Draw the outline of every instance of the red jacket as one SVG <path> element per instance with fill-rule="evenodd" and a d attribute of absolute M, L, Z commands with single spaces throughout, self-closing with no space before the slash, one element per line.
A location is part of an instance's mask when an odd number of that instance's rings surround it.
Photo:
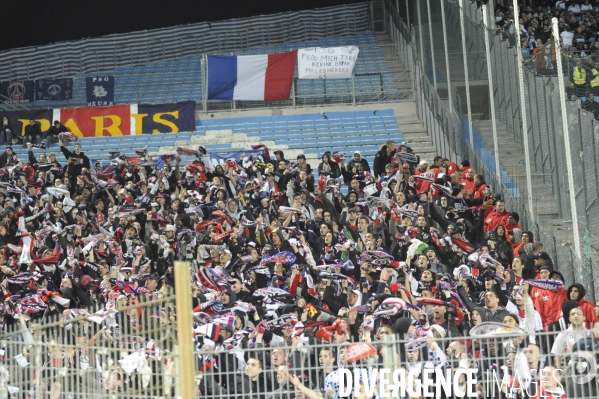
<path fill-rule="evenodd" d="M 483 198 L 484 198 L 484 192 L 487 186 L 485 182 L 478 187 L 475 186 L 475 188 L 472 199 Z"/>
<path fill-rule="evenodd" d="M 583 312 L 585 317 L 586 325 L 587 329 L 592 329 L 595 322 L 599 321 L 595 313 L 594 306 L 592 303 L 583 298 L 578 301 Z"/>
<path fill-rule="evenodd" d="M 543 289 L 536 287 L 532 287 L 531 298 L 535 308 L 539 313 L 541 317 L 544 331 L 546 331 L 548 325 L 553 322 L 559 320 L 561 316 L 562 303 L 567 299 L 567 291 L 563 288 L 559 290 L 555 291 Z"/>
<path fill-rule="evenodd" d="M 519 257 L 520 256 L 519 251 L 521 247 L 522 249 L 523 244 L 522 240 L 520 243 L 516 244 L 512 244 L 514 255 L 515 257 Z"/>
<path fill-rule="evenodd" d="M 460 182 L 459 184 L 463 186 L 464 187 L 466 191 L 470 192 L 472 195 L 476 191 L 476 187 L 474 181 L 472 180 L 470 180 L 464 177 Z"/>
<path fill-rule="evenodd" d="M 499 213 L 496 211 L 494 205 L 490 207 L 486 207 L 485 209 L 484 232 L 490 231 L 494 230 L 497 226 L 502 225 L 507 226 L 508 223 L 507 220 L 510 213 L 508 212 Z"/>
<path fill-rule="evenodd" d="M 449 162 L 447 166 L 447 175 L 450 176 L 454 173 L 459 170 L 459 168 L 457 164 L 453 162 Z"/>
<path fill-rule="evenodd" d="M 417 193 L 418 194 L 422 193 L 423 192 L 428 193 L 433 183 L 434 182 L 417 179 L 415 179 L 415 185 Z M 423 171 L 419 169 L 417 169 L 414 173 L 415 176 L 429 172 L 432 172 L 429 170 Z"/>
<path fill-rule="evenodd" d="M 442 173 L 444 173 L 439 167 L 435 166 L 432 169 L 432 170 L 435 174 L 435 179 L 439 178 L 439 175 Z"/>

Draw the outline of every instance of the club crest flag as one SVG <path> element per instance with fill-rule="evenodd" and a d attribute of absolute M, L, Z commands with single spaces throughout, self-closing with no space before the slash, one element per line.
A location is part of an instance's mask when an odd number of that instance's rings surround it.
<path fill-rule="evenodd" d="M 87 105 L 90 106 L 110 106 L 114 105 L 114 76 L 95 76 L 91 77 L 86 77 L 86 83 Z"/>
<path fill-rule="evenodd" d="M 36 81 L 36 100 L 59 100 L 72 99 L 73 89 L 73 78 L 67 78 L 65 79 L 40 79 Z"/>
<path fill-rule="evenodd" d="M 13 80 L 9 81 L 3 82 L 0 85 L 0 103 L 17 104 L 30 103 L 34 101 L 34 93 L 35 89 L 33 80 Z"/>

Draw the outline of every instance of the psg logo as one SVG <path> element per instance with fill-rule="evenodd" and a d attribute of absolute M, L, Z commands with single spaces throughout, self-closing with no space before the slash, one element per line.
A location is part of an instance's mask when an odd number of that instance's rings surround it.
<path fill-rule="evenodd" d="M 62 90 L 60 86 L 61 85 L 55 84 L 48 86 L 47 93 L 51 96 L 55 96 L 59 95 Z"/>
<path fill-rule="evenodd" d="M 26 88 L 25 90 L 25 86 L 22 81 L 16 81 L 12 83 L 11 83 L 8 88 L 8 93 L 9 97 L 13 100 L 19 100 L 23 98 L 25 94 Z"/>

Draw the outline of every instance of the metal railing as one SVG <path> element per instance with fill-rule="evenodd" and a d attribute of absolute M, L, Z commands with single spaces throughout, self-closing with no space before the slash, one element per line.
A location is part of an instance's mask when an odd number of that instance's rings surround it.
<path fill-rule="evenodd" d="M 309 328 L 292 338 L 293 329 L 262 334 L 238 330 L 242 339 L 228 340 L 229 334 L 223 329 L 217 340 L 210 339 L 203 328 L 211 319 L 205 315 L 193 323 L 196 330 L 192 364 L 182 364 L 179 339 L 175 325 L 181 315 L 174 309 L 172 296 L 131 305 L 131 298 L 122 295 L 117 301 L 118 308 L 98 324 L 94 316 L 73 317 L 74 312 L 67 310 L 59 322 L 49 323 L 19 318 L 16 331 L 1 336 L 0 396 L 36 398 L 53 397 L 89 398 L 169 398 L 173 397 L 221 399 L 239 395 L 243 397 L 274 398 L 303 397 L 312 398 L 339 398 L 341 391 L 353 391 L 355 376 L 363 376 L 358 389 L 368 389 L 368 383 L 380 397 L 385 388 L 378 373 L 385 369 L 390 373 L 387 389 L 405 389 L 410 397 L 423 397 L 422 389 L 431 392 L 443 392 L 435 373 L 457 383 L 445 394 L 432 397 L 462 398 L 471 384 L 469 398 L 518 397 L 517 392 L 528 392 L 524 397 L 545 397 L 542 393 L 561 393 L 572 399 L 596 397 L 599 389 L 596 365 L 599 360 L 599 330 L 564 331 L 525 333 L 521 328 L 489 324 L 477 325 L 463 335 L 452 335 L 442 328 L 425 332 L 418 324 L 405 334 L 394 331 L 396 323 L 381 326 L 375 331 L 361 329 L 359 334 L 334 331 L 328 341 L 317 338 L 320 327 Z M 183 382 L 192 382 L 192 396 L 181 395 Z M 182 381 L 183 366 L 190 374 L 192 381 Z M 403 383 L 390 377 L 403 371 Z M 459 378 L 460 371 L 471 371 L 471 375 Z M 432 381 L 427 381 L 424 374 L 432 372 Z"/>
<path fill-rule="evenodd" d="M 283 101 L 254 102 L 246 101 L 220 101 L 204 100 L 205 96 L 203 92 L 190 90 L 183 98 L 178 95 L 182 87 L 198 85 L 205 87 L 207 83 L 206 68 L 206 56 L 185 60 L 185 65 L 194 65 L 189 70 L 168 72 L 148 71 L 137 73 L 120 73 L 115 76 L 116 83 L 115 92 L 116 98 L 133 103 L 141 101 L 149 103 L 147 93 L 157 93 L 157 101 L 195 100 L 198 104 L 204 103 L 201 108 L 206 111 L 232 111 L 249 108 L 297 107 L 330 104 L 352 104 L 405 101 L 412 100 L 413 84 L 407 60 L 397 56 L 403 52 L 397 45 L 386 43 L 361 46 L 362 51 L 357 64 L 356 71 L 351 79 L 317 80 L 296 80 L 289 100 Z M 72 100 L 60 101 L 71 106 L 85 106 L 84 83 L 75 82 L 74 96 Z M 182 76 L 197 73 L 197 80 L 180 82 Z M 53 102 L 39 101 L 35 106 L 49 106 Z M 244 54 L 260 54 L 261 50 L 251 51 L 244 51 Z M 222 55 L 233 55 L 237 52 L 221 52 Z M 344 42 L 352 43 L 352 37 L 347 37 Z M 165 91 L 170 95 L 166 99 L 163 95 Z M 454 95 L 459 96 L 455 89 Z M 122 93 L 127 93 L 123 98 Z"/>
<path fill-rule="evenodd" d="M 348 79 L 294 80 L 294 85 L 289 100 L 279 101 L 224 101 L 208 100 L 202 97 L 204 112 L 223 111 L 234 111 L 243 109 L 315 106 L 330 104 L 345 104 L 352 105 L 369 103 L 411 101 L 413 91 L 411 73 L 407 59 L 402 58 L 402 53 L 397 44 L 380 43 L 361 47 L 361 52 L 352 77 Z M 206 70 L 203 66 L 202 75 L 204 88 L 207 84 Z M 250 51 L 243 54 L 251 54 L 258 53 Z M 374 56 L 367 56 L 371 52 Z"/>
<path fill-rule="evenodd" d="M 106 398 L 117 393 L 119 398 L 172 397 L 177 379 L 176 365 L 179 354 L 175 320 L 175 298 L 167 293 L 161 293 L 153 297 L 120 295 L 110 301 L 115 308 L 90 314 L 85 311 L 67 309 L 60 315 L 33 319 L 25 315 L 15 315 L 14 331 L 0 335 L 0 350 L 2 354 L 0 397 L 25 397 L 33 399 L 47 397 Z M 49 307 L 46 313 L 53 313 Z"/>
<path fill-rule="evenodd" d="M 599 205 L 596 200 L 598 192 L 596 124 L 592 115 L 574 102 L 567 105 L 575 177 L 577 218 L 581 226 L 581 257 L 577 256 L 572 245 L 574 231 L 568 222 L 570 206 L 566 182 L 564 140 L 561 124 L 559 91 L 551 72 L 555 67 L 550 48 L 526 60 L 532 67 L 525 70 L 523 88 L 518 84 L 517 31 L 508 24 L 500 29 L 491 26 L 487 30 L 482 23 L 483 14 L 467 1 L 444 0 L 447 31 L 442 30 L 440 2 L 430 2 L 431 16 L 429 21 L 426 1 L 386 1 L 389 34 L 404 54 L 401 58 L 411 60 L 418 113 L 441 155 L 457 160 L 468 159 L 472 167 L 485 176 L 486 180 L 506 201 L 506 209 L 519 213 L 521 227 L 534 233 L 536 241 L 543 243 L 554 264 L 567 280 L 584 284 L 592 299 L 599 288 L 593 276 L 599 276 L 599 265 L 593 259 L 597 247 L 595 237 L 599 237 Z M 472 124 L 454 103 L 453 109 L 438 95 L 448 89 L 447 70 L 451 75 L 449 82 L 460 94 L 461 100 L 467 100 L 466 92 L 470 93 L 471 104 L 462 103 L 462 109 L 472 114 Z M 525 174 L 524 136 L 521 111 L 528 109 L 528 130 L 532 186 L 529 193 L 525 180 L 514 177 Z M 468 73 L 464 74 L 464 62 L 457 56 L 445 57 L 442 38 L 446 34 L 448 38 L 448 52 L 453 55 L 458 54 L 467 61 Z M 491 120 L 489 90 L 493 96 L 497 119 Z M 493 86 L 489 89 L 487 61 L 491 63 L 493 74 Z M 569 57 L 564 59 L 565 71 L 571 74 L 573 61 Z M 500 151 L 495 152 L 491 127 L 495 131 Z M 489 40 L 489 56 L 485 56 L 485 35 Z M 429 33 L 429 24 L 437 34 L 432 42 Z M 520 90 L 524 91 L 525 104 L 521 103 Z M 542 70 L 531 68 L 542 65 Z M 408 19 L 412 26 L 404 24 Z"/>

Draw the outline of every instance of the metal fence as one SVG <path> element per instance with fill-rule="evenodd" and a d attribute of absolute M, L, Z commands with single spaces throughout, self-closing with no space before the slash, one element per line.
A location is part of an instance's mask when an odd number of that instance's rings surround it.
<path fill-rule="evenodd" d="M 192 374 L 195 397 L 222 399 L 234 395 L 245 398 L 340 398 L 342 391 L 352 391 L 355 386 L 354 377 L 362 377 L 357 386 L 362 393 L 352 397 L 385 397 L 381 371 L 388 370 L 387 395 L 395 388 L 401 392 L 390 397 L 424 397 L 423 389 L 433 393 L 433 397 L 507 397 L 545 397 L 543 393 L 561 393 L 570 398 L 593 398 L 599 391 L 596 365 L 599 360 L 599 329 L 576 331 L 573 339 L 567 340 L 569 331 L 527 334 L 517 327 L 479 326 L 465 336 L 446 336 L 443 329 L 434 329 L 425 334 L 419 326 L 411 326 L 406 334 L 395 334 L 393 325 L 382 325 L 375 331 L 361 330 L 358 343 L 347 342 L 348 333 L 335 330 L 328 343 L 316 338 L 318 329 L 307 330 L 299 337 L 287 329 L 277 334 L 249 334 L 234 344 L 222 344 L 221 339 L 214 341 L 204 334 L 197 334 Z M 112 314 L 117 327 L 98 324 L 86 317 L 65 318 L 61 323 L 43 324 L 21 320 L 18 331 L 1 336 L 2 364 L 0 368 L 0 398 L 163 398 L 180 397 L 180 369 L 177 334 L 174 328 L 175 312 L 169 309 L 171 298 L 164 298 L 135 306 L 124 305 Z M 442 386 L 437 379 L 440 375 L 452 387 L 440 396 Z M 391 376 L 403 372 L 405 376 L 395 379 Z M 464 371 L 471 371 L 471 375 L 458 375 Z"/>
<path fill-rule="evenodd" d="M 144 295 L 132 297 L 123 294 L 114 299 L 114 308 L 106 309 L 90 314 L 82 310 L 67 310 L 54 321 L 46 315 L 41 319 L 31 319 L 24 315 L 15 315 L 14 331 L 0 335 L 0 398 L 106 398 L 110 397 L 129 398 L 162 398 L 173 397 L 177 383 L 179 350 L 175 319 L 175 300 L 173 296 L 161 293 L 152 299 Z"/>
<path fill-rule="evenodd" d="M 510 22 L 501 28 L 483 26 L 483 13 L 468 1 L 445 0 L 437 2 L 386 0 L 386 8 L 389 22 L 386 26 L 390 36 L 405 49 L 401 58 L 411 60 L 418 113 L 441 155 L 457 160 L 468 159 L 473 167 L 484 175 L 488 184 L 506 200 L 506 208 L 519 213 L 521 227 L 534 233 L 536 241 L 543 243 L 558 270 L 564 274 L 568 283 L 576 281 L 584 284 L 591 299 L 599 289 L 599 265 L 593 259 L 597 252 L 596 239 L 599 235 L 599 211 L 598 194 L 596 123 L 588 105 L 572 102 L 567 103 L 568 119 L 576 195 L 576 216 L 580 226 L 581 255 L 577 257 L 572 244 L 575 232 L 567 219 L 571 217 L 559 93 L 556 75 L 555 52 L 550 42 L 525 58 L 523 91 L 525 104 L 521 103 L 518 75 L 518 32 Z M 530 154 L 530 172 L 526 170 L 522 109 L 526 109 Z M 576 61 L 567 54 L 564 58 L 564 72 L 571 75 Z M 461 107 L 449 98 L 452 91 L 460 92 Z M 590 57 L 586 68 L 591 76 L 592 66 Z M 525 178 L 528 173 L 532 179 L 530 189 Z M 488 58 L 485 53 L 488 38 Z M 574 94 L 569 87 L 568 97 Z"/>

